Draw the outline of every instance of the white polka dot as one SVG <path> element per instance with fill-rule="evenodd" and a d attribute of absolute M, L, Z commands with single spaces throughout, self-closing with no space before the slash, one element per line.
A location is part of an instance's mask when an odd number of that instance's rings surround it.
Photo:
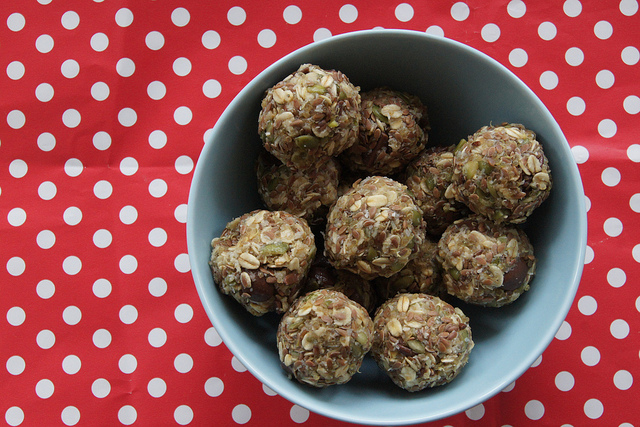
<path fill-rule="evenodd" d="M 565 56 L 565 60 L 569 65 L 574 66 L 579 66 L 584 60 L 584 53 L 580 48 L 576 47 L 571 47 L 566 51 Z"/>
<path fill-rule="evenodd" d="M 264 48 L 270 48 L 274 46 L 277 40 L 276 34 L 273 30 L 269 29 L 263 29 L 258 33 L 257 40 L 259 45 Z"/>
<path fill-rule="evenodd" d="M 576 17 L 581 14 L 582 9 L 582 5 L 580 1 L 578 0 L 566 0 L 563 5 L 563 10 L 566 15 L 570 17 Z"/>
<path fill-rule="evenodd" d="M 574 96 L 568 100 L 566 106 L 569 113 L 574 116 L 578 116 L 584 113 L 586 109 L 586 104 L 584 100 L 578 96 Z"/>
<path fill-rule="evenodd" d="M 207 97 L 212 99 L 218 97 L 221 93 L 222 88 L 220 83 L 214 79 L 209 79 L 204 83 L 202 88 L 203 94 Z"/>
<path fill-rule="evenodd" d="M 174 120 L 177 124 L 182 125 L 186 125 L 190 123 L 193 117 L 193 114 L 190 108 L 186 106 L 182 106 L 177 108 L 174 112 Z"/>
<path fill-rule="evenodd" d="M 511 0 L 507 6 L 507 11 L 510 16 L 514 18 L 520 18 L 525 15 L 526 11 L 526 7 L 525 3 L 521 0 Z"/>
<path fill-rule="evenodd" d="M 107 347 L 111 344 L 112 340 L 111 334 L 108 330 L 104 329 L 99 329 L 94 332 L 92 338 L 93 344 L 98 348 L 102 349 Z"/>
<path fill-rule="evenodd" d="M 16 406 L 11 406 L 13 407 L 9 407 L 5 413 L 5 421 L 11 426 L 17 426 L 21 425 L 24 420 L 24 412 L 21 408 Z"/>
<path fill-rule="evenodd" d="M 118 366 L 121 372 L 127 374 L 131 374 L 136 370 L 137 366 L 137 359 L 131 354 L 125 354 L 119 359 Z"/>
<path fill-rule="evenodd" d="M 302 18 L 302 13 L 301 9 L 297 6 L 293 5 L 289 5 L 284 9 L 283 14 L 283 18 L 286 23 L 293 25 L 299 23 Z"/>
<path fill-rule="evenodd" d="M 8 223 L 13 226 L 16 227 L 22 226 L 25 222 L 27 218 L 26 212 L 21 208 L 13 208 L 8 212 L 7 219 Z"/>
<path fill-rule="evenodd" d="M 247 16 L 245 11 L 242 7 L 234 6 L 228 10 L 227 15 L 227 19 L 229 23 L 235 26 L 242 25 L 245 21 Z"/>
<path fill-rule="evenodd" d="M 92 290 L 95 296 L 99 298 L 104 298 L 110 295 L 112 290 L 112 286 L 110 282 L 106 279 L 101 278 L 96 280 L 92 286 Z"/>
<path fill-rule="evenodd" d="M 172 67 L 175 74 L 179 76 L 183 77 L 187 75 L 191 72 L 192 68 L 191 62 L 188 58 L 180 57 L 175 60 Z"/>
<path fill-rule="evenodd" d="M 245 58 L 241 56 L 235 56 L 230 59 L 228 63 L 228 67 L 230 72 L 236 75 L 241 75 L 247 70 L 248 66 L 247 62 Z"/>
<path fill-rule="evenodd" d="M 46 132 L 39 135 L 37 139 L 37 144 L 40 150 L 47 152 L 52 151 L 56 144 L 55 136 L 50 133 Z"/>
<path fill-rule="evenodd" d="M 640 113 L 640 97 L 634 95 L 630 95 L 625 98 L 623 102 L 623 106 L 626 112 L 633 115 Z"/>
<path fill-rule="evenodd" d="M 121 407 L 118 411 L 118 419 L 122 425 L 131 425 L 135 423 L 137 419 L 137 411 L 132 405 L 126 405 Z"/>
<path fill-rule="evenodd" d="M 80 19 L 79 15 L 74 11 L 67 11 L 62 15 L 61 19 L 61 23 L 64 28 L 68 30 L 72 30 L 76 28 L 79 25 Z"/>
<path fill-rule="evenodd" d="M 213 132 L 213 128 L 208 128 L 203 134 L 203 142 L 206 144 L 210 139 Z"/>
<path fill-rule="evenodd" d="M 297 423 L 305 423 L 309 418 L 310 414 L 309 410 L 298 405 L 294 404 L 290 410 L 290 416 L 291 420 Z"/>
<path fill-rule="evenodd" d="M 82 317 L 82 313 L 80 309 L 76 306 L 69 306 L 64 309 L 62 314 L 63 320 L 66 324 L 71 325 L 75 325 L 79 323 Z"/>
<path fill-rule="evenodd" d="M 92 139 L 93 144 L 95 148 L 101 151 L 107 150 L 111 145 L 111 141 L 112 143 L 111 137 L 107 132 L 103 131 L 98 131 L 100 132 L 95 133 Z"/>
<path fill-rule="evenodd" d="M 36 342 L 39 347 L 43 349 L 50 349 L 55 343 L 55 337 L 54 333 L 50 330 L 45 329 L 39 332 L 36 337 Z"/>
<path fill-rule="evenodd" d="M 35 42 L 36 48 L 40 53 L 47 53 L 51 51 L 53 49 L 54 45 L 54 40 L 51 36 L 47 34 L 43 34 L 38 37 Z"/>
<path fill-rule="evenodd" d="M 77 407 L 72 406 L 68 406 L 63 409 L 61 413 L 61 417 L 62 421 L 65 425 L 70 426 L 76 425 L 79 421 L 81 416 L 80 412 Z"/>
<path fill-rule="evenodd" d="M 149 232 L 148 236 L 148 240 L 151 245 L 155 247 L 160 247 L 164 245 L 167 241 L 167 234 L 165 230 L 161 228 L 154 228 Z"/>
<path fill-rule="evenodd" d="M 94 381 L 91 386 L 91 390 L 93 395 L 98 398 L 105 398 L 110 394 L 111 388 L 109 381 L 103 378 L 99 378 Z"/>
<path fill-rule="evenodd" d="M 612 322 L 610 326 L 610 331 L 613 337 L 617 339 L 623 339 L 627 337 L 630 331 L 629 324 L 625 320 L 621 319 L 617 319 Z"/>
<path fill-rule="evenodd" d="M 636 244 L 632 249 L 632 256 L 636 262 L 640 263 L 640 244 Z"/>
<path fill-rule="evenodd" d="M 577 164 L 584 164 L 589 158 L 589 151 L 583 146 L 577 145 L 573 147 L 572 146 L 571 150 L 574 160 Z"/>
<path fill-rule="evenodd" d="M 54 393 L 55 387 L 52 381 L 48 379 L 42 379 L 36 384 L 35 391 L 38 396 L 43 399 L 47 399 L 51 397 Z"/>
<path fill-rule="evenodd" d="M 206 394 L 211 397 L 218 397 L 223 393 L 224 389 L 224 385 L 223 381 L 219 378 L 215 377 L 211 377 L 206 380 L 204 387 Z"/>
<path fill-rule="evenodd" d="M 545 410 L 544 405 L 540 401 L 536 400 L 531 400 L 526 403 L 524 410 L 525 414 L 529 419 L 534 420 L 538 420 L 542 418 L 544 414 Z"/>
<path fill-rule="evenodd" d="M 326 28 L 318 28 L 318 29 L 314 31 L 313 38 L 314 42 L 315 42 L 327 39 L 333 36 L 330 30 Z"/>
<path fill-rule="evenodd" d="M 615 122 L 610 119 L 604 119 L 598 123 L 598 131 L 601 136 L 605 138 L 611 138 L 616 134 L 617 130 L 617 126 Z"/>
<path fill-rule="evenodd" d="M 484 26 L 481 30 L 481 36 L 484 41 L 492 43 L 498 40 L 500 36 L 500 30 L 499 26 L 493 23 L 489 23 Z"/>
<path fill-rule="evenodd" d="M 113 192 L 113 188 L 110 182 L 105 180 L 100 180 L 95 184 L 93 189 L 94 195 L 98 198 L 103 200 L 109 198 Z"/>
<path fill-rule="evenodd" d="M 624 370 L 619 370 L 614 374 L 613 381 L 615 386 L 620 390 L 628 390 L 632 386 L 633 382 L 633 378 L 632 374 L 628 371 Z"/>
<path fill-rule="evenodd" d="M 182 7 L 180 7 L 173 10 L 171 14 L 172 23 L 178 27 L 184 27 L 189 23 L 190 19 L 190 14 L 188 10 Z"/>
<path fill-rule="evenodd" d="M 181 223 L 186 223 L 187 211 L 187 205 L 185 204 L 180 204 L 182 205 L 178 205 L 174 211 L 174 216 L 177 221 Z"/>
<path fill-rule="evenodd" d="M 175 409 L 174 414 L 174 419 L 178 425 L 185 425 L 190 424 L 193 419 L 194 414 L 193 410 L 189 406 L 185 405 L 180 405 Z"/>
<path fill-rule="evenodd" d="M 633 162 L 638 163 L 640 162 L 640 144 L 631 144 L 627 149 L 627 155 L 629 159 Z"/>
<path fill-rule="evenodd" d="M 138 317 L 138 310 L 132 305 L 125 305 L 120 309 L 119 313 L 119 317 L 122 322 L 127 325 L 135 323 Z"/>
<path fill-rule="evenodd" d="M 216 48 L 220 45 L 221 39 L 219 33 L 213 30 L 207 30 L 203 35 L 201 39 L 202 43 L 204 47 L 211 50 Z"/>
<path fill-rule="evenodd" d="M 557 374 L 555 378 L 555 384 L 558 390 L 566 392 L 570 390 L 574 387 L 575 383 L 574 377 L 571 373 L 566 371 L 562 371 Z"/>
<path fill-rule="evenodd" d="M 16 178 L 20 178 L 24 177 L 27 173 L 28 167 L 27 163 L 23 160 L 19 159 L 15 159 L 10 163 L 9 167 L 9 171 L 12 177 Z"/>
<path fill-rule="evenodd" d="M 24 310 L 20 307 L 11 307 L 7 312 L 6 316 L 8 323 L 14 326 L 19 326 L 23 324 L 26 318 L 26 314 Z"/>
<path fill-rule="evenodd" d="M 584 405 L 584 412 L 587 417 L 591 419 L 595 419 L 599 418 L 603 415 L 604 409 L 603 404 L 597 399 L 593 398 L 586 401 Z"/>
<path fill-rule="evenodd" d="M 6 268 L 9 274 L 13 276 L 19 276 L 23 274 L 26 268 L 25 262 L 22 258 L 18 257 L 12 257 L 7 261 Z"/>
<path fill-rule="evenodd" d="M 552 22 L 546 21 L 539 25 L 538 30 L 538 34 L 540 38 L 546 41 L 549 41 L 555 38 L 557 34 L 557 28 Z"/>
<path fill-rule="evenodd" d="M 51 84 L 47 83 L 42 83 L 37 86 L 35 91 L 35 95 L 38 100 L 42 102 L 49 102 L 53 98 L 54 94 L 54 89 Z"/>
<path fill-rule="evenodd" d="M 222 340 L 216 329 L 213 327 L 209 327 L 206 331 L 204 335 L 204 337 L 206 344 L 212 347 L 216 347 L 222 344 Z"/>
<path fill-rule="evenodd" d="M 621 58 L 624 63 L 630 66 L 635 65 L 640 61 L 640 51 L 636 47 L 632 46 L 626 46 L 621 52 Z"/>
<path fill-rule="evenodd" d="M 598 364 L 600 360 L 600 353 L 598 349 L 592 346 L 587 346 L 582 350 L 581 355 L 581 359 L 585 365 L 590 366 L 594 366 Z"/>
<path fill-rule="evenodd" d="M 49 230 L 43 230 L 38 233 L 36 240 L 39 247 L 43 249 L 50 249 L 55 244 L 56 238 L 55 234 Z"/>
<path fill-rule="evenodd" d="M 427 28 L 425 32 L 428 34 L 435 36 L 444 37 L 444 31 L 440 26 L 436 25 L 432 25 Z"/>
<path fill-rule="evenodd" d="M 18 110 L 11 110 L 7 115 L 7 124 L 13 129 L 20 129 L 25 125 L 26 121 L 26 116 L 22 111 Z"/>
<path fill-rule="evenodd" d="M 137 269 L 138 265 L 137 259 L 132 255 L 125 255 L 120 259 L 119 263 L 119 267 L 122 272 L 126 274 L 130 274 L 134 273 Z"/>
<path fill-rule="evenodd" d="M 61 72 L 63 76 L 70 79 L 75 78 L 79 74 L 80 68 L 78 62 L 72 59 L 69 59 L 64 61 L 61 65 Z"/>
<path fill-rule="evenodd" d="M 622 14 L 626 16 L 632 16 L 636 14 L 639 8 L 638 3 L 636 0 L 621 0 L 619 4 L 619 9 Z"/>
<path fill-rule="evenodd" d="M 177 306 L 174 312 L 174 316 L 179 323 L 187 323 L 192 320 L 194 312 L 192 307 L 188 304 L 184 303 Z"/>
<path fill-rule="evenodd" d="M 125 107 L 118 112 L 118 120 L 121 125 L 126 127 L 130 127 L 134 125 L 137 121 L 137 115 L 136 111 L 129 107 Z"/>
<path fill-rule="evenodd" d="M 182 273 L 186 273 L 190 271 L 190 264 L 188 254 L 184 253 L 177 255 L 174 261 L 174 266 L 176 270 Z"/>
<path fill-rule="evenodd" d="M 248 371 L 247 370 L 247 368 L 240 362 L 241 361 L 234 356 L 233 355 L 231 362 L 232 367 L 235 371 L 240 373 Z"/>
<path fill-rule="evenodd" d="M 139 167 L 138 163 L 136 159 L 132 157 L 126 157 L 121 160 L 119 167 L 121 173 L 126 176 L 132 176 L 138 171 Z"/>
<path fill-rule="evenodd" d="M 604 169 L 601 175 L 601 179 L 604 184 L 609 187 L 613 187 L 619 184 L 621 180 L 621 175 L 618 169 L 613 167 L 609 167 Z"/>
<path fill-rule="evenodd" d="M 91 47 L 94 51 L 98 52 L 102 52 L 107 49 L 109 43 L 109 39 L 107 35 L 103 33 L 96 33 L 91 37 L 90 42 Z"/>
<path fill-rule="evenodd" d="M 177 158 L 174 165 L 177 172 L 182 175 L 185 175 L 189 173 L 193 170 L 194 164 L 193 160 L 188 156 L 184 155 Z"/>
<path fill-rule="evenodd" d="M 549 70 L 543 72 L 540 76 L 540 84 L 544 89 L 548 90 L 552 90 L 556 88 L 559 82 L 557 74 L 554 72 Z"/>
<path fill-rule="evenodd" d="M 153 197 L 158 198 L 162 197 L 166 194 L 168 190 L 168 186 L 166 181 L 158 178 L 151 181 L 148 188 L 149 192 Z"/>
<path fill-rule="evenodd" d="M 81 115 L 79 111 L 75 109 L 68 109 L 63 112 L 62 117 L 62 121 L 65 126 L 69 128 L 75 128 L 80 124 L 81 120 Z"/>
<path fill-rule="evenodd" d="M 116 24 L 121 27 L 126 27 L 130 26 L 133 22 L 134 16 L 131 10 L 127 8 L 121 8 L 116 12 L 115 17 Z"/>
<path fill-rule="evenodd" d="M 52 297 L 55 293 L 55 287 L 54 283 L 47 279 L 44 279 L 37 284 L 36 288 L 36 292 L 40 298 L 44 299 L 48 299 Z"/>
<path fill-rule="evenodd" d="M 597 308 L 597 301 L 591 296 L 586 295 L 582 297 L 578 300 L 578 308 L 580 312 L 584 315 L 588 316 L 592 315 L 596 312 Z"/>
<path fill-rule="evenodd" d="M 407 22 L 414 18 L 414 9 L 410 4 L 406 3 L 402 3 L 395 7 L 395 12 L 394 12 L 396 19 L 402 22 Z"/>
<path fill-rule="evenodd" d="M 21 31 L 24 27 L 26 23 L 25 17 L 21 13 L 16 12 L 9 15 L 7 19 L 7 26 L 11 31 L 16 32 Z"/>
<path fill-rule="evenodd" d="M 155 149 L 159 149 L 163 148 L 166 144 L 168 140 L 167 135 L 163 131 L 159 130 L 155 130 L 150 133 L 148 140 L 151 147 Z M 174 116 L 175 118 L 175 113 Z"/>
<path fill-rule="evenodd" d="M 513 66 L 518 68 L 522 67 L 527 64 L 528 60 L 528 55 L 525 49 L 517 48 L 512 50 L 509 54 L 509 61 Z"/>
<path fill-rule="evenodd" d="M 164 37 L 161 32 L 155 31 L 151 31 L 146 35 L 145 39 L 145 43 L 148 48 L 155 51 L 160 50 L 164 45 L 165 41 Z"/>
<path fill-rule="evenodd" d="M 185 353 L 177 355 L 174 361 L 174 367 L 178 372 L 182 373 L 186 373 L 190 371 L 193 367 L 193 360 L 191 356 Z"/>
<path fill-rule="evenodd" d="M 19 61 L 12 61 L 7 65 L 6 72 L 8 77 L 13 80 L 19 80 L 24 76 L 25 72 L 25 66 Z"/>
<path fill-rule="evenodd" d="M 155 398 L 162 397 L 166 393 L 167 387 L 166 383 L 163 379 L 159 378 L 154 378 L 149 381 L 147 386 L 147 390 L 150 395 Z"/>
<path fill-rule="evenodd" d="M 533 363 L 531 366 L 532 367 L 536 367 L 540 365 L 542 361 L 542 355 L 540 355 Z"/>
<path fill-rule="evenodd" d="M 81 361 L 79 357 L 75 355 L 68 355 L 63 359 L 62 363 L 62 367 L 65 373 L 72 375 L 78 373 L 81 368 Z"/>
<path fill-rule="evenodd" d="M 163 329 L 158 327 L 151 330 L 148 335 L 148 341 L 151 346 L 157 348 L 162 347 L 166 343 L 167 339 L 167 334 Z"/>
<path fill-rule="evenodd" d="M 626 282 L 626 275 L 625 271 L 619 268 L 611 268 L 607 274 L 607 280 L 610 285 L 615 288 L 622 287 Z"/>
<path fill-rule="evenodd" d="M 608 89 L 612 87 L 615 81 L 615 76 L 611 71 L 607 70 L 600 70 L 596 75 L 595 79 L 598 86 L 603 89 Z"/>
<path fill-rule="evenodd" d="M 605 40 L 611 37 L 613 33 L 613 28 L 611 24 L 607 21 L 598 21 L 594 26 L 594 34 L 600 39 Z"/>
<path fill-rule="evenodd" d="M 163 98 L 166 94 L 166 87 L 163 82 L 157 81 L 152 81 L 147 87 L 147 93 L 150 98 L 154 100 L 159 100 Z"/>
<path fill-rule="evenodd" d="M 131 225 L 136 221 L 138 217 L 138 213 L 136 208 L 129 205 L 122 208 L 119 213 L 119 218 L 121 222 L 127 225 Z"/>
<path fill-rule="evenodd" d="M 155 297 L 161 297 L 166 293 L 167 289 L 167 282 L 161 278 L 158 277 L 151 279 L 148 285 L 148 289 L 150 294 Z"/>
<path fill-rule="evenodd" d="M 116 64 L 116 70 L 118 74 L 122 77 L 129 77 L 133 75 L 135 71 L 135 64 L 133 60 L 129 58 L 121 58 Z"/>
<path fill-rule="evenodd" d="M 250 421 L 251 417 L 251 409 L 247 405 L 243 404 L 239 404 L 234 407 L 232 411 L 232 417 L 235 422 L 239 424 L 245 424 Z"/>
<path fill-rule="evenodd" d="M 14 356 L 9 357 L 6 363 L 6 368 L 10 375 L 19 375 L 23 373 L 26 367 L 26 362 L 22 357 L 17 355 L 12 355 Z"/>
<path fill-rule="evenodd" d="M 339 19 L 345 23 L 352 23 L 356 21 L 358 16 L 358 10 L 354 5 L 350 4 L 344 4 L 339 10 Z"/>
<path fill-rule="evenodd" d="M 470 11 L 469 7 L 466 3 L 462 2 L 457 2 L 453 4 L 450 10 L 450 13 L 453 19 L 457 21 L 464 21 L 469 17 Z"/>
<path fill-rule="evenodd" d="M 485 408 L 483 404 L 481 403 L 465 411 L 465 415 L 470 419 L 476 421 L 482 419 L 485 414 Z"/>
<path fill-rule="evenodd" d="M 82 267 L 82 263 L 80 259 L 76 256 L 68 256 L 63 260 L 62 267 L 65 273 L 69 275 L 75 275 L 79 273 Z"/>
<path fill-rule="evenodd" d="M 564 321 L 563 321 L 555 336 L 556 339 L 561 340 L 563 341 L 567 339 L 571 336 L 572 330 L 571 326 L 568 322 Z"/>
<path fill-rule="evenodd" d="M 264 393 L 269 396 L 276 396 L 277 394 L 276 392 L 264 384 L 263 383 L 262 388 Z"/>

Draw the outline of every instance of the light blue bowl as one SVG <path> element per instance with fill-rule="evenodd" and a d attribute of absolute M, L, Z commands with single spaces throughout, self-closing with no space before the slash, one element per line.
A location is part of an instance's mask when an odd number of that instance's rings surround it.
<path fill-rule="evenodd" d="M 193 277 L 203 305 L 212 323 L 229 349 L 255 377 L 286 399 L 318 414 L 353 423 L 380 425 L 403 425 L 435 420 L 461 412 L 494 396 L 524 373 L 549 345 L 569 310 L 577 290 L 582 270 L 586 245 L 587 224 L 583 190 L 578 170 L 562 131 L 545 106 L 525 84 L 499 63 L 474 49 L 452 40 L 404 30 L 371 30 L 340 35 L 304 47 L 286 56 L 263 71 L 242 90 L 219 118 L 197 162 L 188 201 L 187 232 L 188 249 Z M 261 205 L 257 192 L 253 165 L 260 147 L 257 124 L 260 102 L 265 90 L 298 68 L 301 63 L 314 63 L 324 68 L 340 70 L 364 90 L 383 85 L 418 95 L 428 107 L 432 129 L 429 140 L 444 145 L 453 144 L 489 123 L 518 122 L 535 131 L 549 159 L 555 185 L 550 196 L 525 225 L 538 259 L 537 274 L 529 291 L 512 305 L 497 310 L 462 306 L 470 318 L 475 345 L 468 364 L 453 382 L 439 388 L 410 393 L 397 388 L 368 356 L 360 373 L 345 385 L 314 389 L 289 380 L 279 366 L 275 337 L 276 315 L 257 318 L 250 315 L 233 300 L 218 291 L 208 266 L 211 239 L 220 234 L 228 221 Z"/>

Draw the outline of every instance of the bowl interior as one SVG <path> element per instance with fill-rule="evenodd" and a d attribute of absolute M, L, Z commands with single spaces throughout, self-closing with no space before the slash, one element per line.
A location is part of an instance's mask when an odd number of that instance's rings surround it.
<path fill-rule="evenodd" d="M 586 244 L 586 213 L 581 181 L 567 142 L 555 120 L 534 93 L 508 70 L 484 54 L 452 40 L 404 30 L 372 30 L 336 36 L 301 48 L 270 66 L 246 86 L 222 114 L 203 150 L 196 166 L 188 203 L 187 236 L 192 273 L 205 310 L 227 346 L 252 374 L 283 397 L 316 413 L 355 423 L 382 425 L 399 425 L 430 421 L 463 411 L 493 396 L 520 376 L 548 346 L 571 306 L 581 275 Z M 498 309 L 485 309 L 460 305 L 470 318 L 475 346 L 468 364 L 454 381 L 446 386 L 416 393 L 408 393 L 396 387 L 368 356 L 360 373 L 347 384 L 323 389 L 314 389 L 287 379 L 280 367 L 275 343 L 276 315 L 254 318 L 234 301 L 218 292 L 208 266 L 211 239 L 219 235 L 228 221 L 262 205 L 257 194 L 253 164 L 261 145 L 257 131 L 257 119 L 261 100 L 265 90 L 306 62 L 342 71 L 363 90 L 384 85 L 418 95 L 427 106 L 432 127 L 430 141 L 442 145 L 454 144 L 488 123 L 518 122 L 535 131 L 549 159 L 555 185 L 549 198 L 528 221 L 525 228 L 534 246 L 539 268 L 530 290 L 512 305 Z"/>

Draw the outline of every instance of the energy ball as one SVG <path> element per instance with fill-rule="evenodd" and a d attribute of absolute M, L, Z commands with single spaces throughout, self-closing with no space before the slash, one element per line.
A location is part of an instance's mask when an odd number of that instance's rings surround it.
<path fill-rule="evenodd" d="M 435 146 L 426 149 L 413 161 L 407 166 L 404 176 L 404 181 L 419 207 L 422 209 L 427 226 L 427 233 L 438 238 L 448 225 L 457 219 L 468 215 L 469 211 L 465 204 L 455 200 L 451 192 L 454 161 L 454 146 L 445 147 Z"/>
<path fill-rule="evenodd" d="M 387 278 L 381 277 L 374 279 L 374 285 L 380 300 L 385 301 L 400 293 L 423 293 L 437 296 L 443 299 L 447 294 L 446 289 L 442 281 L 441 267 L 437 257 L 438 248 L 437 243 L 428 238 L 425 238 L 420 248 L 420 255 L 408 262 L 406 266 L 397 273 Z"/>
<path fill-rule="evenodd" d="M 495 223 L 480 215 L 473 215 L 467 218 L 458 220 L 446 229 L 438 243 L 438 255 L 443 267 L 443 277 L 448 293 L 468 303 L 482 306 L 499 307 L 513 302 L 530 287 L 530 282 L 535 274 L 536 262 L 533 248 L 524 231 L 514 225 Z"/>
<path fill-rule="evenodd" d="M 266 91 L 266 95 L 262 100 L 258 123 L 258 130 L 264 146 L 268 151 L 287 165 L 301 167 L 312 164 L 319 158 L 327 156 L 336 156 L 354 143 L 357 137 L 361 115 L 361 102 L 359 87 L 354 86 L 343 73 L 333 70 L 325 70 L 313 64 L 302 64 L 298 70 Z"/>
<path fill-rule="evenodd" d="M 350 190 L 338 199 L 331 208 L 328 215 L 325 236 L 325 256 L 335 268 L 349 270 L 368 280 L 379 276 L 388 277 L 396 273 L 406 266 L 409 261 L 417 256 L 421 245 L 426 235 L 424 222 L 421 211 L 417 206 L 404 185 L 387 177 L 373 176 L 356 182 Z"/>
<path fill-rule="evenodd" d="M 366 92 L 361 92 L 362 106 L 362 117 L 358 140 L 340 156 L 343 163 L 354 170 L 364 172 L 373 175 L 392 175 L 398 172 L 419 154 L 426 147 L 429 127 L 426 107 L 422 103 L 418 97 L 402 92 L 385 88 L 377 88 Z"/>
<path fill-rule="evenodd" d="M 320 159 L 315 163 L 304 169 L 289 167 L 264 150 L 259 156 L 256 166 L 256 171 L 258 182 L 258 192 L 266 206 L 271 210 L 283 210 L 305 219 L 311 226 L 325 221 L 329 206 L 337 200 L 340 171 L 340 166 L 336 158 L 328 157 Z"/>
<path fill-rule="evenodd" d="M 324 387 L 348 382 L 359 369 L 364 357 L 371 347 L 373 336 L 373 322 L 365 309 L 340 292 L 327 289 L 321 289 L 308 293 L 296 300 L 280 321 L 277 331 L 277 347 L 282 367 L 289 376 L 302 383 L 317 387 Z"/>
<path fill-rule="evenodd" d="M 252 314 L 258 316 L 271 312 L 282 313 L 286 311 L 299 293 L 316 253 L 315 239 L 309 225 L 302 219 L 283 211 L 256 210 L 239 217 L 228 223 L 220 236 L 212 240 L 212 251 L 210 263 L 214 279 L 223 294 L 230 295 Z"/>
<path fill-rule="evenodd" d="M 418 293 L 402 293 L 387 301 L 378 309 L 374 318 L 374 337 L 371 353 L 378 365 L 391 379 L 396 385 L 408 391 L 413 392 L 442 385 L 451 382 L 468 362 L 469 355 L 474 346 L 468 317 L 458 308 L 454 307 L 435 296 Z"/>
<path fill-rule="evenodd" d="M 548 196 L 552 187 L 552 179 L 549 165 L 542 146 L 536 139 L 535 133 L 520 124 L 505 124 L 498 126 L 484 126 L 466 140 L 460 142 L 455 151 L 454 171 L 452 193 L 456 200 L 467 204 L 474 213 L 481 214 L 497 222 L 522 223 Z"/>

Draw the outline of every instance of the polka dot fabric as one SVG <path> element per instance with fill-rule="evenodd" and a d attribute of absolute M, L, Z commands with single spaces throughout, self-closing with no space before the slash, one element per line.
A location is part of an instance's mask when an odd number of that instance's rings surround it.
<path fill-rule="evenodd" d="M 290 403 L 256 380 L 226 348 L 202 309 L 191 278 L 185 236 L 187 197 L 194 166 L 208 134 L 229 101 L 260 71 L 295 48 L 345 32 L 379 27 L 411 29 L 464 42 L 490 55 L 513 71 L 542 98 L 565 132 L 585 186 L 590 235 L 583 279 L 571 311 L 550 346 L 526 373 L 489 401 L 429 426 L 603 425 L 631 427 L 640 417 L 635 400 L 640 379 L 640 292 L 634 281 L 640 271 L 640 157 L 639 14 L 637 0 L 500 1 L 398 2 L 343 1 L 297 2 L 286 0 L 230 2 L 79 0 L 30 0 L 0 5 L 0 291 L 0 422 L 10 426 L 57 425 L 262 425 L 342 425 Z"/>

